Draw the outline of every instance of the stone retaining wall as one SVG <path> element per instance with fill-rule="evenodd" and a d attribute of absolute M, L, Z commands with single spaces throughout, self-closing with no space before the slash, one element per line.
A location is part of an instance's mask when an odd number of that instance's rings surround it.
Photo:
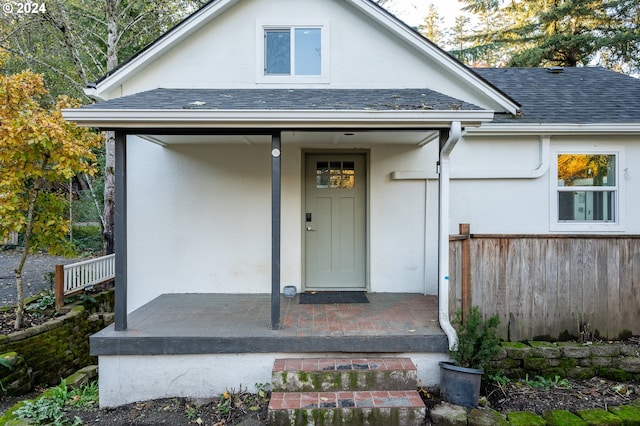
<path fill-rule="evenodd" d="M 621 343 L 597 343 L 585 345 L 577 343 L 565 342 L 554 343 L 533 341 L 527 343 L 513 342 L 502 342 L 501 351 L 491 364 L 491 368 L 501 374 L 511 378 L 523 378 L 527 375 L 532 378 L 536 376 L 551 378 L 558 376 L 563 378 L 586 379 L 596 376 L 619 381 L 636 380 L 640 379 L 640 346 Z"/>
<path fill-rule="evenodd" d="M 67 314 L 51 320 L 41 325 L 7 335 L 0 335 L 0 355 L 11 367 L 0 366 L 0 383 L 8 394 L 18 395 L 30 391 L 35 384 L 58 385 L 61 379 L 86 366 L 96 364 L 97 360 L 89 354 L 89 336 L 100 330 L 113 321 L 113 312 L 92 312 L 98 310 L 112 309 L 113 290 L 92 296 L 98 303 L 70 307 Z"/>

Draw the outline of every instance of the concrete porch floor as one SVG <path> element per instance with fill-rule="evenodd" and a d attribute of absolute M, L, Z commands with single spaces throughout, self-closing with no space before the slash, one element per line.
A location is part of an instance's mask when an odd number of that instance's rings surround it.
<path fill-rule="evenodd" d="M 402 293 L 367 293 L 370 304 L 349 304 L 300 305 L 297 298 L 281 298 L 281 326 L 277 331 L 270 328 L 271 303 L 269 294 L 164 294 L 129 314 L 127 331 L 114 331 L 113 325 L 91 336 L 91 355 L 154 355 L 293 352 L 303 353 L 342 352 L 362 353 L 447 352 L 447 339 L 438 324 L 438 308 L 437 297 Z"/>

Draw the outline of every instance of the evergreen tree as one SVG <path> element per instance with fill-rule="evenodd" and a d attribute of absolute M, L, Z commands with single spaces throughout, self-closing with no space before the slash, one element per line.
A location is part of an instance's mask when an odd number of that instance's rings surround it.
<path fill-rule="evenodd" d="M 640 67 L 638 55 L 640 51 L 640 6 L 636 0 L 459 0 L 466 4 L 464 10 L 479 17 L 480 25 L 474 34 L 465 36 L 473 45 L 460 52 L 462 57 L 470 56 L 476 59 L 488 54 L 494 55 L 486 62 L 492 62 L 504 56 L 506 66 L 577 66 L 595 63 L 627 72 L 637 71 Z"/>

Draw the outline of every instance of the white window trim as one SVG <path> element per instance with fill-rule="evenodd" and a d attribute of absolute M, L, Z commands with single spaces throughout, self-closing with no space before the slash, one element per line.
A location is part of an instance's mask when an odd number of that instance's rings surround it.
<path fill-rule="evenodd" d="M 329 72 L 330 67 L 329 52 L 329 25 L 328 21 L 320 19 L 321 20 L 307 20 L 283 23 L 283 22 L 264 21 L 260 20 L 256 21 L 255 39 L 256 65 L 256 83 L 291 84 L 305 84 L 330 83 Z M 265 30 L 274 29 L 283 29 L 306 28 L 321 28 L 321 75 L 317 76 L 301 75 L 265 75 L 264 71 L 265 67 Z"/>
<path fill-rule="evenodd" d="M 550 231 L 561 232 L 579 232 L 583 233 L 594 232 L 620 232 L 625 230 L 624 226 L 625 208 L 625 183 L 622 171 L 625 169 L 624 160 L 624 147 L 617 146 L 613 147 L 593 147 L 586 149 L 577 149 L 574 145 L 564 150 L 561 146 L 554 148 L 551 154 L 550 167 Z M 559 154 L 607 154 L 616 156 L 616 186 L 610 188 L 615 190 L 615 201 L 614 210 L 615 220 L 610 222 L 560 222 L 558 218 L 558 177 L 557 158 Z M 603 191 L 609 187 L 602 187 Z"/>

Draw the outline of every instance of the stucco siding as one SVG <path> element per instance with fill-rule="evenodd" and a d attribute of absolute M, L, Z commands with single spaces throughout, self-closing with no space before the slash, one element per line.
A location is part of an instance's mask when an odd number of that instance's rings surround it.
<path fill-rule="evenodd" d="M 157 88 L 277 88 L 285 85 L 297 87 L 344 88 L 428 88 L 480 106 L 498 109 L 498 105 L 482 94 L 467 81 L 455 75 L 438 61 L 428 56 L 417 46 L 425 44 L 416 34 L 410 35 L 411 42 L 387 30 L 379 31 L 382 27 L 348 4 L 334 0 L 320 2 L 308 0 L 277 0 L 268 2 L 254 0 L 240 2 L 214 19 L 184 40 L 145 64 L 144 71 L 128 76 L 121 85 L 104 94 L 107 99 Z M 260 56 L 264 50 L 261 44 L 262 25 L 322 25 L 329 37 L 323 60 L 328 64 L 327 74 L 322 82 L 298 80 L 283 80 L 274 83 L 261 78 Z"/>
<path fill-rule="evenodd" d="M 170 145 L 164 148 L 130 135 L 128 156 L 129 220 L 129 310 L 133 310 L 162 293 L 182 292 L 269 293 L 271 288 L 271 159 L 269 143 Z M 300 292 L 304 284 L 304 246 L 302 183 L 304 154 L 321 150 L 332 152 L 366 152 L 368 160 L 367 223 L 367 290 L 373 292 L 416 292 L 435 295 L 437 279 L 437 220 L 438 214 L 437 147 L 434 142 L 423 147 L 404 145 L 372 145 L 368 147 L 333 147 L 329 144 L 305 145 L 287 142 L 285 137 L 282 152 L 282 285 L 295 285 Z M 538 234 L 563 233 L 553 228 L 550 216 L 554 191 L 552 165 L 559 150 L 589 148 L 619 151 L 619 227 L 609 232 L 640 234 L 640 226 L 632 215 L 640 208 L 638 181 L 632 165 L 640 163 L 640 149 L 635 138 L 594 138 L 552 137 L 547 151 L 542 156 L 538 137 L 525 137 L 521 143 L 514 139 L 465 141 L 456 146 L 452 160 L 451 202 L 449 234 L 458 233 L 458 223 L 470 223 L 472 232 L 483 234 Z M 422 178 L 395 179 L 394 172 L 422 172 Z M 466 179 L 465 173 L 486 174 L 484 178 Z M 483 151 L 494 155 L 480 155 L 474 143 L 481 145 Z M 595 233 L 586 228 L 583 233 Z"/>
<path fill-rule="evenodd" d="M 269 293 L 271 288 L 271 177 L 269 144 L 242 145 L 220 144 L 172 145 L 164 148 L 130 135 L 128 139 L 128 162 L 132 165 L 128 172 L 128 276 L 129 280 L 128 309 L 132 311 L 162 293 L 204 292 L 237 293 Z M 369 251 L 368 290 L 374 292 L 425 292 L 425 274 L 426 180 L 400 181 L 390 179 L 391 172 L 436 164 L 428 149 L 407 146 L 381 147 L 363 151 L 369 153 L 368 201 L 369 205 L 367 246 Z M 284 143 L 282 152 L 282 285 L 294 285 L 300 290 L 303 285 L 302 159 L 308 147 Z"/>
<path fill-rule="evenodd" d="M 613 136 L 551 136 L 548 151 L 541 155 L 542 150 L 535 137 L 497 137 L 467 138 L 455 148 L 452 157 L 451 209 L 449 233 L 457 233 L 458 223 L 470 223 L 472 232 L 486 234 L 538 234 L 561 233 L 620 233 L 639 234 L 640 223 L 634 219 L 640 206 L 640 200 L 632 195 L 640 192 L 640 183 L 633 172 L 633 165 L 640 162 L 640 149 L 637 137 Z M 616 214 L 619 224 L 606 229 L 585 227 L 581 230 L 559 230 L 555 225 L 550 211 L 555 208 L 552 197 L 556 197 L 554 167 L 559 152 L 610 152 L 618 154 L 618 210 Z"/>
<path fill-rule="evenodd" d="M 100 376 L 100 407 L 113 407 L 129 403 L 154 399 L 175 397 L 208 398 L 228 390 L 242 388 L 252 392 L 256 392 L 255 384 L 271 383 L 271 372 L 275 359 L 301 357 L 299 353 L 260 353 L 256 354 L 180 355 L 137 356 L 99 356 L 99 367 L 101 371 L 109 371 L 114 373 Z M 447 354 L 437 353 L 406 353 L 392 355 L 400 357 L 410 357 L 416 366 L 418 378 L 424 386 L 437 386 L 439 382 L 439 362 L 450 360 Z M 344 353 L 305 354 L 304 357 L 344 357 Z"/>

